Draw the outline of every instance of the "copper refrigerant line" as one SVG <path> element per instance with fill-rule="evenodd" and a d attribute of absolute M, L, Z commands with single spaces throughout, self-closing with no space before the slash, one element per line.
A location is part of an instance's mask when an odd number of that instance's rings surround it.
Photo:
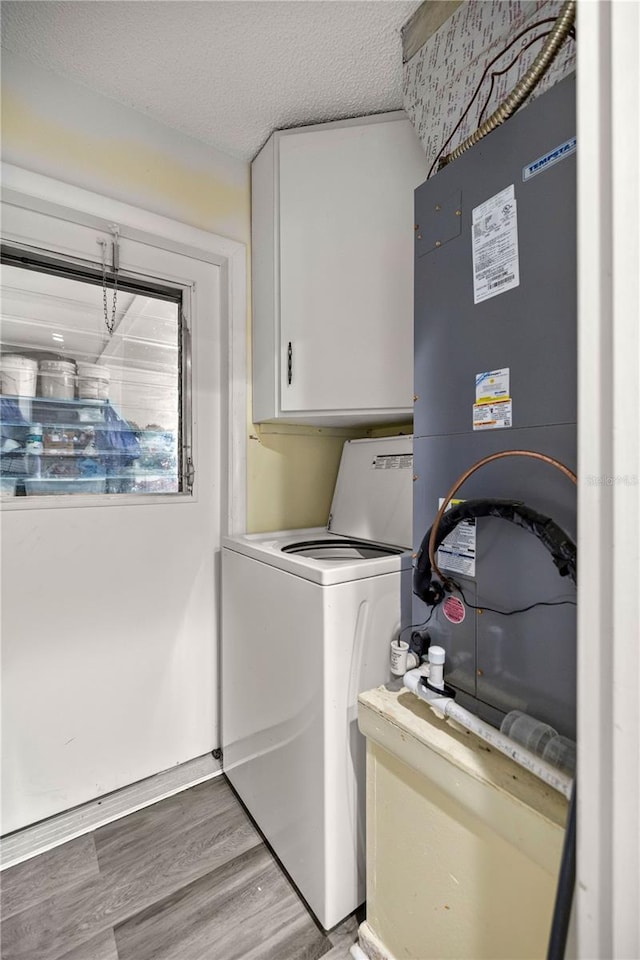
<path fill-rule="evenodd" d="M 577 475 L 561 462 L 551 456 L 532 451 L 515 449 L 491 454 L 476 462 L 457 479 L 446 495 L 433 523 L 429 540 L 428 551 L 431 568 L 444 583 L 448 578 L 442 573 L 437 564 L 435 554 L 435 542 L 440 524 L 449 504 L 462 485 L 479 469 L 489 463 L 503 458 L 517 456 L 527 457 L 547 463 L 556 468 L 575 484 L 577 484 Z"/>

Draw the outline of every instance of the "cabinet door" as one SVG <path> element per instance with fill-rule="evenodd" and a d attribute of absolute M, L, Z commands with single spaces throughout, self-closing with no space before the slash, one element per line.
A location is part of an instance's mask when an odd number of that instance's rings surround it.
<path fill-rule="evenodd" d="M 426 177 L 425 155 L 408 119 L 284 134 L 279 141 L 280 205 L 280 340 L 281 410 L 285 411 L 399 409 L 412 407 L 413 251 L 413 191 Z"/>

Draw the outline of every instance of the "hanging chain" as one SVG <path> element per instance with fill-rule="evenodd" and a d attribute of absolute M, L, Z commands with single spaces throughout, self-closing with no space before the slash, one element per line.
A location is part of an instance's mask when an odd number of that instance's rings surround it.
<path fill-rule="evenodd" d="M 114 237 L 112 244 L 112 258 L 114 278 L 114 282 L 111 312 L 110 318 L 109 313 L 107 297 L 107 266 L 106 259 L 107 241 L 103 240 L 98 241 L 102 247 L 103 306 L 105 325 L 110 336 L 112 336 L 115 328 L 115 323 L 117 304 L 118 280 L 119 253 L 118 244 L 119 231 L 116 226 L 112 230 Z"/>

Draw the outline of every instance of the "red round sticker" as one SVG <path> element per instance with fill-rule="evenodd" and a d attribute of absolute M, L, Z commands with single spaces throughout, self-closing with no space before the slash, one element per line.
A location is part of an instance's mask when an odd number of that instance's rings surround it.
<path fill-rule="evenodd" d="M 456 597 L 448 597 L 443 604 L 443 612 L 445 617 L 451 622 L 455 624 L 463 622 L 466 615 L 466 608 L 460 599 Z"/>

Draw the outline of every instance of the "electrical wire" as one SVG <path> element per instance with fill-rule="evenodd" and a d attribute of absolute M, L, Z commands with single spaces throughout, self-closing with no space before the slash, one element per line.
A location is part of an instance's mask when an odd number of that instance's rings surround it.
<path fill-rule="evenodd" d="M 449 586 L 454 587 L 461 595 L 465 605 L 470 609 L 490 612 L 504 616 L 510 616 L 527 612 L 539 606 L 548 606 L 571 605 L 576 606 L 576 601 L 572 600 L 546 601 L 538 601 L 524 607 L 508 611 L 504 611 L 484 605 L 474 605 L 468 601 L 461 586 L 455 581 L 448 579 Z"/>
<path fill-rule="evenodd" d="M 531 40 L 523 47 L 507 67 L 502 70 L 496 71 L 491 73 L 491 84 L 489 92 L 477 120 L 479 127 L 483 120 L 484 114 L 490 102 L 494 90 L 495 78 L 503 75 L 509 71 L 515 64 L 521 55 L 532 46 L 536 42 L 549 36 L 552 31 L 548 31 Z M 575 27 L 572 27 L 569 32 L 570 38 L 575 42 L 576 38 Z"/>
<path fill-rule="evenodd" d="M 577 0 L 566 0 L 544 45 L 531 65 L 505 99 L 479 127 L 440 161 L 441 167 L 456 159 L 507 120 L 524 104 L 549 68 L 572 30 L 575 20 Z"/>
<path fill-rule="evenodd" d="M 421 623 L 413 624 L 409 625 L 402 629 L 398 635 L 398 641 L 404 632 L 405 633 L 407 630 L 418 629 L 427 626 L 431 619 L 435 611 L 435 607 L 432 607 L 428 617 Z"/>
<path fill-rule="evenodd" d="M 477 119 L 478 127 L 482 122 L 484 114 L 491 100 L 493 94 L 496 78 L 505 74 L 514 66 L 522 54 L 538 41 L 548 37 L 551 31 L 548 31 L 534 38 L 522 48 L 509 64 L 506 68 L 491 73 L 491 82 L 489 92 Z"/>
<path fill-rule="evenodd" d="M 574 895 L 576 871 L 577 795 L 576 781 L 574 778 L 566 827 L 553 915 L 548 947 L 547 960 L 564 960 L 566 953 L 567 940 Z"/>
<path fill-rule="evenodd" d="M 531 31 L 547 23 L 555 23 L 556 18 L 544 18 L 525 28 L 520 32 L 487 64 L 478 84 L 468 104 L 451 133 L 443 145 L 434 160 L 427 175 L 427 179 L 431 176 L 440 158 L 455 135 L 468 113 L 476 99 L 487 75 L 492 66 L 516 43 L 524 36 Z M 521 50 L 515 60 L 525 51 Z"/>

